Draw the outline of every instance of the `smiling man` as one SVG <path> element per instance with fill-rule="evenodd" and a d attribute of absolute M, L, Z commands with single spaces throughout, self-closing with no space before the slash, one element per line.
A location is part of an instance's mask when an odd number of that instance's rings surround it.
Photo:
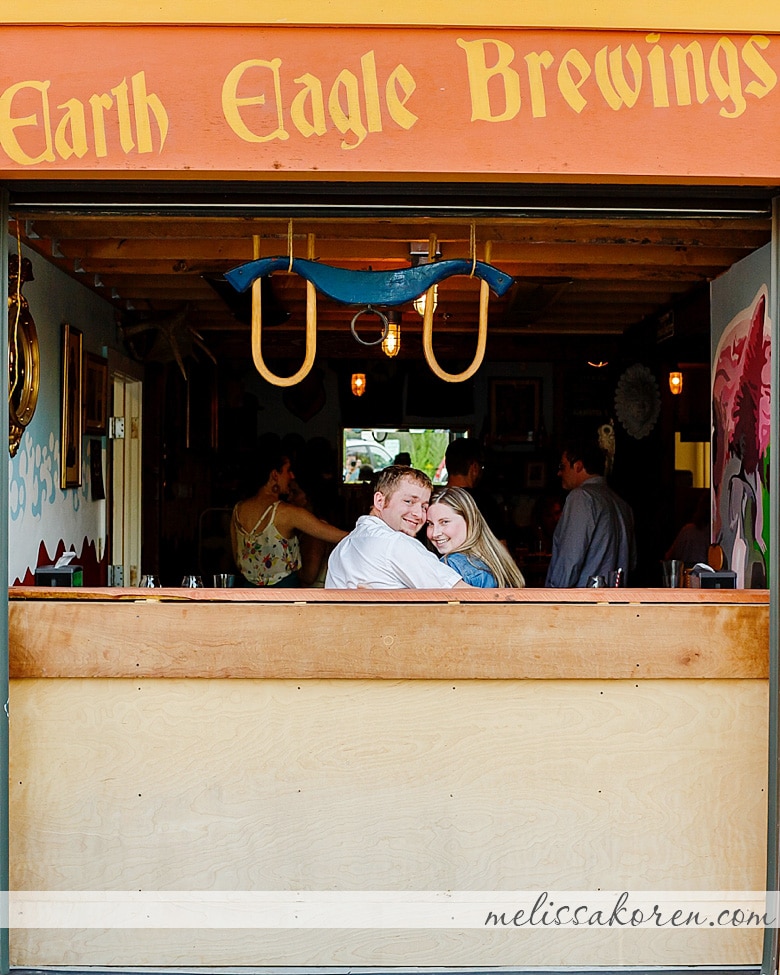
<path fill-rule="evenodd" d="M 414 537 L 424 524 L 432 489 L 431 481 L 423 472 L 406 466 L 390 466 L 378 475 L 370 514 L 359 517 L 354 530 L 336 546 L 329 559 L 325 588 L 412 589 L 446 589 L 466 586 L 458 572 L 442 563 Z"/>

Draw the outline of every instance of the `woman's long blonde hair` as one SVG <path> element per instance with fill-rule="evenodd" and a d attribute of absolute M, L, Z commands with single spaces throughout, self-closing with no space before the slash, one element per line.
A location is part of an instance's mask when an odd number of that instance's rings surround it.
<path fill-rule="evenodd" d="M 467 530 L 465 541 L 458 551 L 483 563 L 493 575 L 499 588 L 522 588 L 526 585 L 523 576 L 505 546 L 498 540 L 489 527 L 469 492 L 459 487 L 446 487 L 433 494 L 430 504 L 445 504 L 465 519 Z"/>

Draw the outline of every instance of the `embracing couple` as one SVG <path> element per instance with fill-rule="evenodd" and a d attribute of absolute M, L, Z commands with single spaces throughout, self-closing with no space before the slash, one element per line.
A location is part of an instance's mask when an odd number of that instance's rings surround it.
<path fill-rule="evenodd" d="M 378 474 L 370 513 L 359 518 L 354 530 L 336 546 L 329 558 L 325 588 L 420 589 L 447 589 L 457 587 L 499 588 L 524 586 L 523 578 L 509 553 L 489 529 L 468 491 L 458 487 L 440 489 L 432 498 L 433 487 L 430 478 L 424 472 L 405 466 L 390 466 Z M 423 527 L 439 557 L 416 538 Z"/>

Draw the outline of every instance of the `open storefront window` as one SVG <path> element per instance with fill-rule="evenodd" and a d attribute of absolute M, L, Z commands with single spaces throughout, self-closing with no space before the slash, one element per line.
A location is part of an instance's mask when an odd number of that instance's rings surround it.
<path fill-rule="evenodd" d="M 359 483 L 369 481 L 373 474 L 395 463 L 407 464 L 425 472 L 435 484 L 443 484 L 446 480 L 445 455 L 447 447 L 451 441 L 468 433 L 465 429 L 440 428 L 344 428 L 342 440 L 343 479 L 345 483 Z"/>

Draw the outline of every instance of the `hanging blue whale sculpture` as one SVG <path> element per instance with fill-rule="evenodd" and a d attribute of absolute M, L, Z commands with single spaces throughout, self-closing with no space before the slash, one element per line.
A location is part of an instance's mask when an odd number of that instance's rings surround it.
<path fill-rule="evenodd" d="M 394 306 L 410 302 L 444 280 L 455 275 L 472 275 L 486 282 L 497 296 L 503 296 L 514 282 L 513 278 L 489 264 L 465 259 L 446 260 L 390 271 L 369 271 L 344 269 L 308 260 L 295 258 L 292 262 L 292 271 L 312 283 L 318 291 L 341 303 L 351 305 Z M 240 293 L 250 288 L 254 281 L 277 271 L 290 269 L 290 258 L 281 256 L 259 259 L 243 264 L 225 273 L 224 278 Z"/>

